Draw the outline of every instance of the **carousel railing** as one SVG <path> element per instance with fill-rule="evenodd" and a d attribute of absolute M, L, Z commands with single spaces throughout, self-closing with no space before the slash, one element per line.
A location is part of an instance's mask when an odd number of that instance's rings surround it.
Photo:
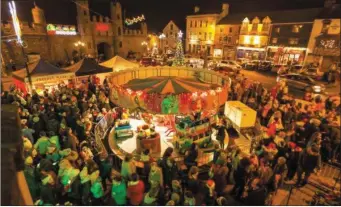
<path fill-rule="evenodd" d="M 94 130 L 95 136 L 95 140 L 96 146 L 99 152 L 98 153 L 98 154 L 102 154 L 106 156 L 108 156 L 108 150 L 106 146 L 104 141 L 105 139 L 108 135 L 108 133 L 115 121 L 112 115 L 113 115 L 112 113 L 108 113 L 97 123 Z"/>

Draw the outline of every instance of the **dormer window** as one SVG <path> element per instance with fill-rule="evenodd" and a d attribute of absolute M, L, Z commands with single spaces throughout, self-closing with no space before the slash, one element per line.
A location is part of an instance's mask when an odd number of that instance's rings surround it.
<path fill-rule="evenodd" d="M 247 32 L 248 30 L 249 20 L 247 17 L 243 20 L 242 24 L 241 31 Z"/>
<path fill-rule="evenodd" d="M 258 30 L 258 26 L 259 22 L 260 22 L 258 17 L 255 17 L 252 21 L 252 31 L 257 31 Z"/>
<path fill-rule="evenodd" d="M 269 27 L 271 22 L 270 18 L 268 16 L 264 18 L 262 22 L 263 24 L 262 31 L 266 31 L 264 32 L 269 31 Z"/>

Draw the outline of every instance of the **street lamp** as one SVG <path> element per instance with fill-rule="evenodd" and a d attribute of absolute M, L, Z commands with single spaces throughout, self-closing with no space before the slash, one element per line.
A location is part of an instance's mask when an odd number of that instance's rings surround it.
<path fill-rule="evenodd" d="M 84 47 L 85 45 L 86 44 L 80 41 L 77 42 L 73 44 L 75 45 L 75 46 L 79 48 L 79 54 L 81 58 L 81 47 Z"/>

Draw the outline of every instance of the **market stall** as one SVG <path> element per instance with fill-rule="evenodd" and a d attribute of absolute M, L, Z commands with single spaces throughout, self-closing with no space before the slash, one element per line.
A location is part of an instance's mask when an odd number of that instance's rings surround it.
<path fill-rule="evenodd" d="M 106 61 L 99 64 L 100 65 L 108 68 L 112 68 L 114 72 L 115 72 L 119 71 L 133 68 L 137 68 L 139 65 L 136 63 L 131 62 L 119 56 L 116 56 Z"/>
<path fill-rule="evenodd" d="M 68 67 L 64 68 L 63 69 L 72 73 L 76 76 L 76 83 L 78 83 L 82 81 L 83 80 L 87 80 L 89 76 L 94 75 L 98 76 L 100 79 L 100 81 L 103 81 L 105 76 L 112 72 L 112 69 L 104 66 L 98 65 L 94 59 L 86 58 L 85 58 L 74 64 Z"/>
<path fill-rule="evenodd" d="M 33 63 L 28 65 L 28 69 L 31 77 L 33 89 L 40 90 L 44 90 L 45 88 L 49 88 L 54 86 L 61 82 L 65 83 L 69 80 L 74 78 L 74 74 L 70 72 L 63 69 L 57 67 L 41 59 Z M 24 69 L 19 70 L 12 73 L 13 81 L 16 86 L 27 91 L 29 82 L 27 75 L 27 71 L 25 67 Z"/>

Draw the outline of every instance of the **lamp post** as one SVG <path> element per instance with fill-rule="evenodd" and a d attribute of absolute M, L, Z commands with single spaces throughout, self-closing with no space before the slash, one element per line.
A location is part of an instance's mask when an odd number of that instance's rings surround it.
<path fill-rule="evenodd" d="M 80 41 L 77 42 L 73 44 L 78 48 L 79 48 L 79 55 L 81 59 L 81 47 L 84 47 L 85 45 L 86 44 Z"/>
<path fill-rule="evenodd" d="M 13 25 L 16 37 L 17 44 L 20 46 L 24 57 L 25 67 L 29 84 L 29 89 L 28 87 L 30 94 L 32 91 L 32 81 L 29 69 L 27 64 L 28 60 L 24 50 L 24 43 L 22 39 L 21 38 L 22 35 L 20 25 L 19 18 L 18 20 L 16 8 L 14 1 L 10 1 L 12 2 L 9 2 L 9 8 L 11 15 L 13 23 Z"/>
<path fill-rule="evenodd" d="M 165 34 L 161 33 L 163 34 L 159 35 L 160 43 L 160 47 L 162 51 L 162 54 L 164 52 L 163 43 L 163 39 L 166 37 Z"/>

